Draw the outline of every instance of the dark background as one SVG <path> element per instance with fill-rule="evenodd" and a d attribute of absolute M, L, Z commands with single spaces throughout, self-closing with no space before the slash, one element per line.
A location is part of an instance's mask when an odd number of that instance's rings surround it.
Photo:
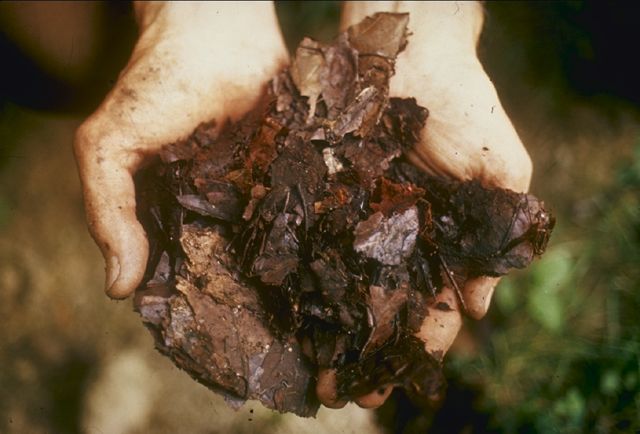
<path fill-rule="evenodd" d="M 503 32 L 509 35 L 510 48 L 527 57 L 522 63 L 527 71 L 519 71 L 536 82 L 547 85 L 550 81 L 583 96 L 611 95 L 640 105 L 640 64 L 636 55 L 640 32 L 637 22 L 640 6 L 634 2 L 558 1 L 554 2 L 489 2 L 485 5 L 488 12 L 487 26 L 498 24 Z M 129 2 L 114 2 L 101 3 L 94 25 L 100 30 L 95 36 L 96 44 L 83 74 L 71 78 L 53 75 L 39 59 L 35 59 L 32 51 L 23 47 L 10 32 L 0 28 L 0 51 L 4 66 L 1 71 L 0 100 L 3 104 L 9 101 L 29 107 L 52 110 L 68 110 L 84 114 L 95 107 L 113 84 L 121 66 L 125 63 L 135 41 L 136 29 Z M 288 45 L 292 49 L 302 37 L 308 35 L 327 40 L 336 34 L 341 2 L 318 2 L 312 5 L 301 2 L 277 2 L 277 8 Z M 481 49 L 492 48 L 486 41 L 492 36 L 486 33 Z M 486 59 L 493 63 L 493 53 L 482 50 Z M 508 58 L 514 55 L 503 51 L 494 55 Z M 31 29 L 21 29 L 28 33 Z"/>

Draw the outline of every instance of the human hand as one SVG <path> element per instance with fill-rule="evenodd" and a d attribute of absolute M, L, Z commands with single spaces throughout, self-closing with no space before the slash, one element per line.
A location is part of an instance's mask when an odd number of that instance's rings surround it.
<path fill-rule="evenodd" d="M 395 76 L 391 79 L 390 94 L 397 97 L 415 97 L 421 106 L 428 108 L 429 114 L 420 145 L 410 154 L 412 162 L 431 174 L 462 180 L 477 179 L 486 184 L 524 192 L 528 189 L 532 168 L 530 158 L 500 102 L 493 84 L 483 69 L 476 55 L 476 45 L 484 22 L 481 4 L 473 2 L 344 2 L 341 26 L 344 29 L 377 12 L 410 12 L 409 29 L 413 34 L 406 49 L 398 56 Z M 462 324 L 462 310 L 475 319 L 483 318 L 488 308 L 498 278 L 480 277 L 465 282 L 460 298 L 453 288 L 444 288 L 433 301 L 417 336 L 424 341 L 426 350 L 440 361 L 452 344 Z M 323 370 L 319 375 L 317 394 L 325 406 L 338 408 L 346 404 L 336 398 L 335 371 Z M 375 392 L 355 400 L 360 406 L 368 408 L 380 406 L 391 393 L 392 387 L 387 387 L 383 393 Z M 452 310 L 442 310 L 434 307 L 445 302 Z"/>
<path fill-rule="evenodd" d="M 186 137 L 201 123 L 215 118 L 219 125 L 229 118 L 238 119 L 255 105 L 263 87 L 288 61 L 288 55 L 279 28 L 273 4 L 269 2 L 246 3 L 168 2 L 152 3 L 140 2 L 135 5 L 140 35 L 128 64 L 122 72 L 117 83 L 101 105 L 77 130 L 74 149 L 82 183 L 88 226 L 106 261 L 106 293 L 113 298 L 125 298 L 133 292 L 143 277 L 148 257 L 148 242 L 144 231 L 137 219 L 133 174 L 165 145 Z"/>

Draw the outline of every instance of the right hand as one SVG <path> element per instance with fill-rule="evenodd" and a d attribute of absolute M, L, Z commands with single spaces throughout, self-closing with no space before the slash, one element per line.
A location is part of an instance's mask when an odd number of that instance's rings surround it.
<path fill-rule="evenodd" d="M 101 250 L 106 262 L 106 293 L 113 298 L 124 298 L 131 294 L 141 282 L 148 258 L 148 242 L 144 231 L 137 219 L 133 174 L 165 145 L 186 137 L 201 123 L 213 119 L 220 125 L 230 118 L 236 120 L 252 108 L 262 93 L 264 85 L 288 62 L 288 55 L 278 25 L 273 3 L 150 3 L 142 2 L 135 5 L 141 33 L 130 59 L 112 90 L 99 107 L 77 130 L 74 149 L 82 185 L 89 230 Z"/>
<path fill-rule="evenodd" d="M 415 97 L 419 104 L 429 109 L 429 115 L 419 144 L 409 155 L 412 162 L 432 175 L 461 180 L 477 179 L 485 184 L 524 192 L 528 189 L 532 171 L 532 164 L 527 152 L 499 100 L 496 90 L 477 57 L 476 48 L 483 22 L 482 5 L 477 2 L 410 2 L 400 1 L 384 2 L 365 1 L 344 3 L 341 27 L 346 28 L 377 12 L 410 12 L 409 27 L 412 35 L 405 50 L 399 54 L 396 65 L 396 73 L 390 83 L 390 95 L 398 97 Z M 486 315 L 498 278 L 481 276 L 466 281 L 459 297 L 453 288 L 444 287 L 430 305 L 421 328 L 415 335 L 424 342 L 425 350 L 440 361 L 452 345 L 462 325 L 463 313 L 477 320 Z M 317 393 L 323 405 L 336 408 L 346 405 L 336 395 L 335 371 L 326 368 L 320 372 Z M 371 408 L 381 406 L 393 390 L 389 385 L 357 399 L 357 403 L 363 407 Z M 441 310 L 436 306 L 445 303 L 451 309 Z"/>

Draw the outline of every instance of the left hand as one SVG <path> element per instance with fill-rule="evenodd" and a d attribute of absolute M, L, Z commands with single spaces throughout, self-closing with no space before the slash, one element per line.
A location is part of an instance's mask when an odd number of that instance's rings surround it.
<path fill-rule="evenodd" d="M 113 298 L 127 298 L 141 282 L 147 264 L 148 246 L 146 235 L 136 216 L 136 203 L 133 178 L 136 171 L 155 157 L 163 146 L 185 138 L 201 123 L 215 119 L 219 127 L 228 119 L 237 120 L 255 105 L 268 81 L 288 63 L 288 55 L 278 25 L 273 3 L 161 2 L 137 2 L 135 6 L 140 27 L 140 36 L 129 61 L 112 90 L 101 105 L 77 130 L 74 148 L 82 185 L 89 230 L 103 253 L 106 264 L 106 293 Z M 250 27 L 250 33 L 237 30 Z"/>

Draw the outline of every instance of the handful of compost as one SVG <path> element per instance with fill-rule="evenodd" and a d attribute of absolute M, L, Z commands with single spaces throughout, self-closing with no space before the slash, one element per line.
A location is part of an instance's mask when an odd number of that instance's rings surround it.
<path fill-rule="evenodd" d="M 304 38 L 290 68 L 273 79 L 262 104 L 238 123 L 224 125 L 218 135 L 213 123 L 200 126 L 187 140 L 164 147 L 162 161 L 141 173 L 137 180 L 139 215 L 148 233 L 151 251 L 145 282 L 137 292 L 134 305 L 155 337 L 157 348 L 198 381 L 237 404 L 255 398 L 271 409 L 313 416 L 319 407 L 314 388 L 319 369 L 336 368 L 338 398 L 352 399 L 387 385 L 401 386 L 418 402 L 441 394 L 445 385 L 439 361 L 427 353 L 415 334 L 420 328 L 429 302 L 445 285 L 456 290 L 470 277 L 504 275 L 510 268 L 523 268 L 544 251 L 554 222 L 541 201 L 530 195 L 484 186 L 477 181 L 459 182 L 429 176 L 408 163 L 403 154 L 417 143 L 429 113 L 413 99 L 389 98 L 389 79 L 393 75 L 396 56 L 406 46 L 408 14 L 376 14 L 344 32 L 330 46 Z"/>

